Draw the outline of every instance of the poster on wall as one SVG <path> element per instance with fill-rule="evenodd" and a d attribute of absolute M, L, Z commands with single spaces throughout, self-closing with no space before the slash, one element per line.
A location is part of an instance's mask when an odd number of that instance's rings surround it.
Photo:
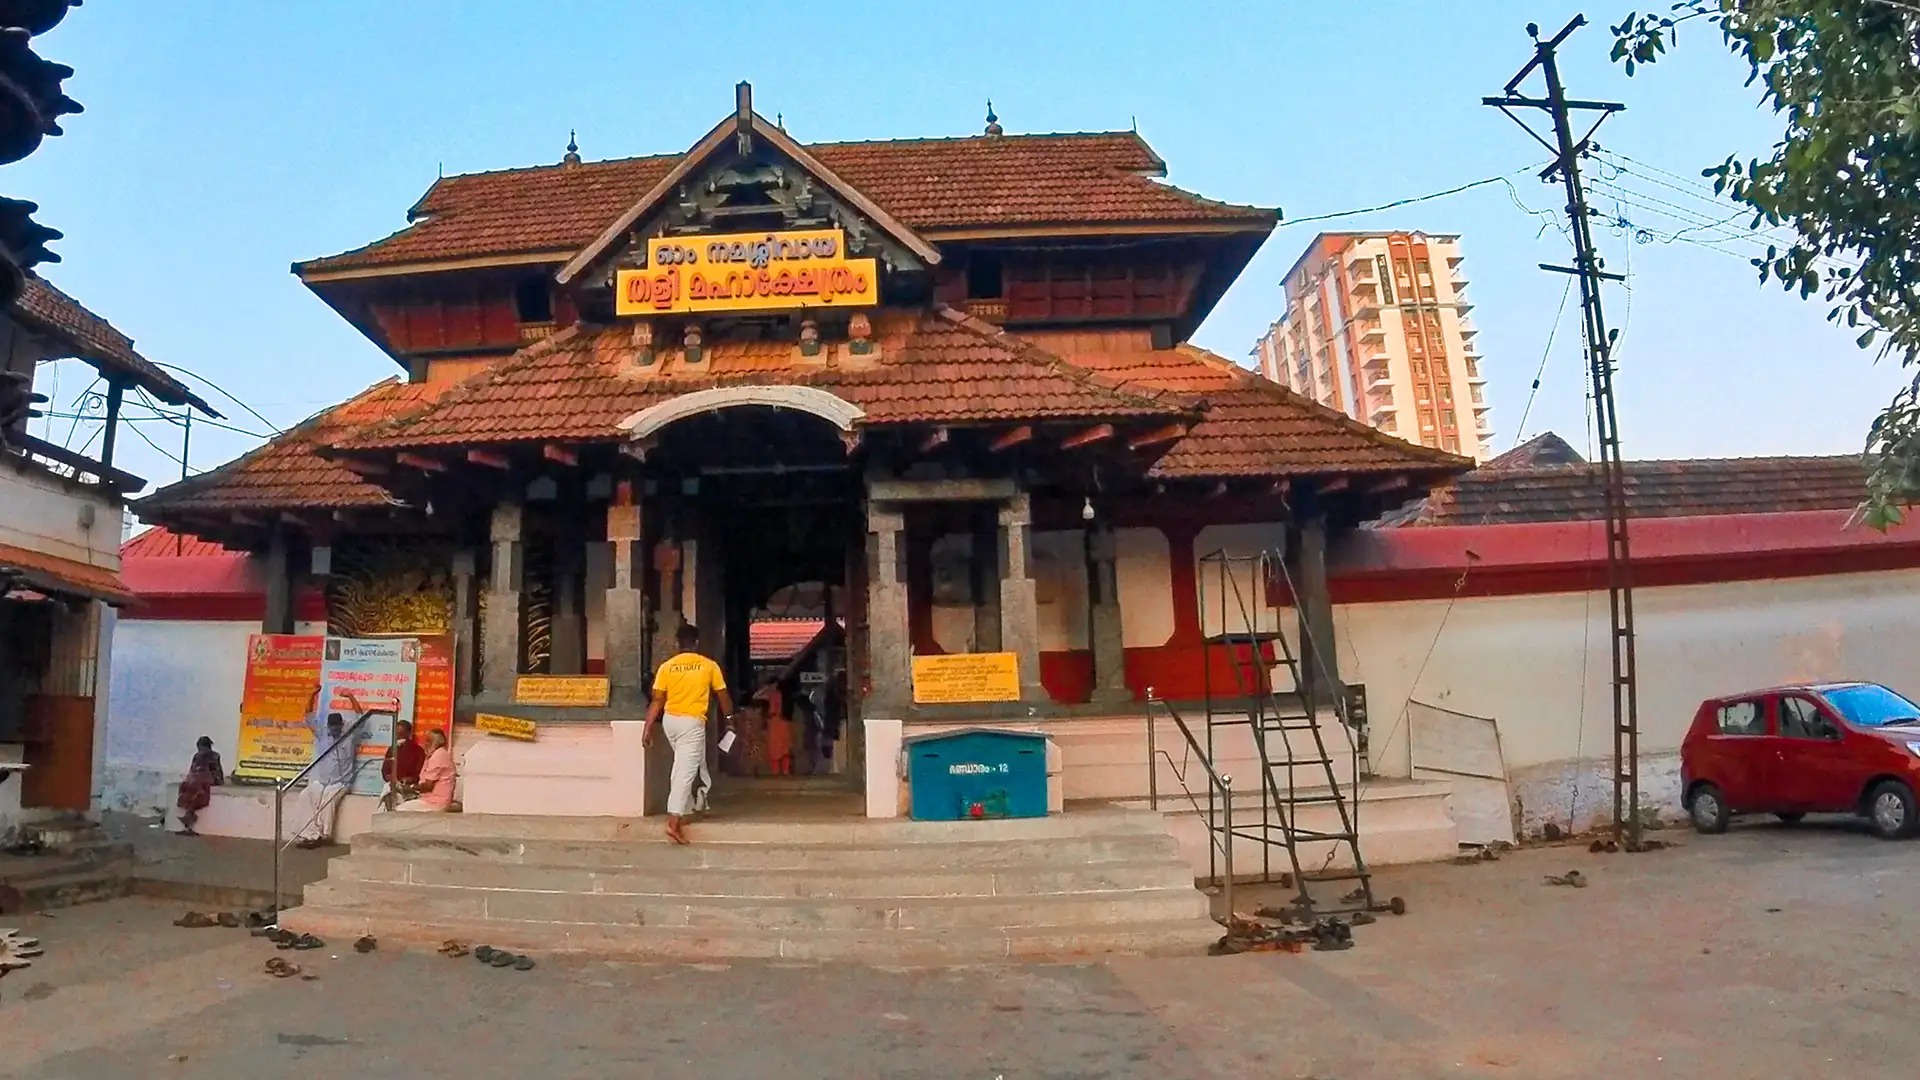
<path fill-rule="evenodd" d="M 438 730 L 444 733 L 451 746 L 453 738 L 454 708 L 454 643 L 452 633 L 414 635 L 420 646 L 416 672 L 414 715 L 413 720 L 417 739 L 423 742 L 430 731 Z"/>
<path fill-rule="evenodd" d="M 324 643 L 320 682 L 324 713 L 337 712 L 349 720 L 365 711 L 374 714 L 362 729 L 357 749 L 357 768 L 350 790 L 357 794 L 379 794 L 384 786 L 380 775 L 382 758 L 392 742 L 394 721 L 415 719 L 417 669 L 422 655 L 422 644 L 417 638 L 327 638 Z"/>
<path fill-rule="evenodd" d="M 292 777 L 311 760 L 311 740 L 306 718 L 309 698 L 320 682 L 325 639 L 317 635 L 282 635 L 256 634 L 249 637 L 243 685 L 237 753 L 232 775 L 238 780 L 281 781 Z"/>

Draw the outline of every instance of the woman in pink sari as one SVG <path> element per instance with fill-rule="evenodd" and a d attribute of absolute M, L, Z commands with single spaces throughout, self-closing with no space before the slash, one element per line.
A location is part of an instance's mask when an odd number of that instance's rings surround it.
<path fill-rule="evenodd" d="M 456 780 L 456 771 L 444 731 L 436 729 L 428 733 L 425 745 L 426 757 L 421 769 L 417 789 L 419 793 L 417 798 L 399 804 L 398 809 L 402 811 L 425 812 L 445 812 L 453 809 Z"/>

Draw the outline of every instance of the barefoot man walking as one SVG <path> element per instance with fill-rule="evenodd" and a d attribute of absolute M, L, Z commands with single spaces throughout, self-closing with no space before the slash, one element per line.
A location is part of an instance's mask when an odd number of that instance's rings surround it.
<path fill-rule="evenodd" d="M 676 638 L 680 651 L 660 665 L 655 678 L 643 733 L 643 746 L 652 746 L 657 730 L 663 727 L 673 754 L 666 833 L 672 843 L 687 844 L 683 819 L 693 808 L 693 786 L 704 765 L 709 694 L 718 699 L 722 717 L 730 717 L 734 709 L 719 664 L 697 652 L 698 632 L 692 624 L 681 625 Z"/>

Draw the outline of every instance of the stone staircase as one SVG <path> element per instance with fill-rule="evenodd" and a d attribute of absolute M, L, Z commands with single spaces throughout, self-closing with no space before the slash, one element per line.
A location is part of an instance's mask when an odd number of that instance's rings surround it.
<path fill-rule="evenodd" d="M 8 914 L 15 910 L 38 911 L 124 896 L 129 892 L 134 863 L 133 847 L 108 837 L 98 825 L 79 816 L 23 826 L 20 833 L 24 842 L 40 844 L 36 854 L 0 854 L 0 905 Z"/>
<path fill-rule="evenodd" d="M 697 824 L 693 846 L 666 844 L 654 820 L 466 815 L 376 814 L 372 831 L 354 838 L 350 855 L 333 860 L 327 880 L 306 887 L 303 906 L 283 913 L 282 926 L 327 937 L 375 936 L 425 944 L 452 938 L 516 949 L 686 961 L 747 958 L 894 963 L 957 963 L 1078 957 L 1102 953 L 1199 953 L 1221 933 L 1160 815 L 1103 807 L 1040 819 L 938 823 L 839 818 L 788 822 L 719 820 Z"/>

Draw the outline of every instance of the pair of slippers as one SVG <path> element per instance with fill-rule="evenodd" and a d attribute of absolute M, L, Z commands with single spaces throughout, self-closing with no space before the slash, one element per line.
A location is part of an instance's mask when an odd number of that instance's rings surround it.
<path fill-rule="evenodd" d="M 271 941 L 281 950 L 312 950 L 324 947 L 324 941 L 310 934 L 298 934 L 290 930 L 276 929 L 256 929 L 253 934 Z"/>
<path fill-rule="evenodd" d="M 178 919 L 174 920 L 173 925 L 185 928 L 203 928 L 214 927 L 239 928 L 242 924 L 241 917 L 233 912 L 221 912 L 213 913 L 194 911 L 188 911 Z"/>
<path fill-rule="evenodd" d="M 510 967 L 520 971 L 529 971 L 535 967 L 535 961 L 529 956 L 519 955 L 503 950 L 498 950 L 486 945 L 481 945 L 473 950 L 473 954 L 479 962 L 498 968 Z"/>
<path fill-rule="evenodd" d="M 303 974 L 303 967 L 276 956 L 266 961 L 264 969 L 266 973 L 277 978 L 289 978 L 298 976 L 307 981 L 316 980 L 317 976 Z"/>

